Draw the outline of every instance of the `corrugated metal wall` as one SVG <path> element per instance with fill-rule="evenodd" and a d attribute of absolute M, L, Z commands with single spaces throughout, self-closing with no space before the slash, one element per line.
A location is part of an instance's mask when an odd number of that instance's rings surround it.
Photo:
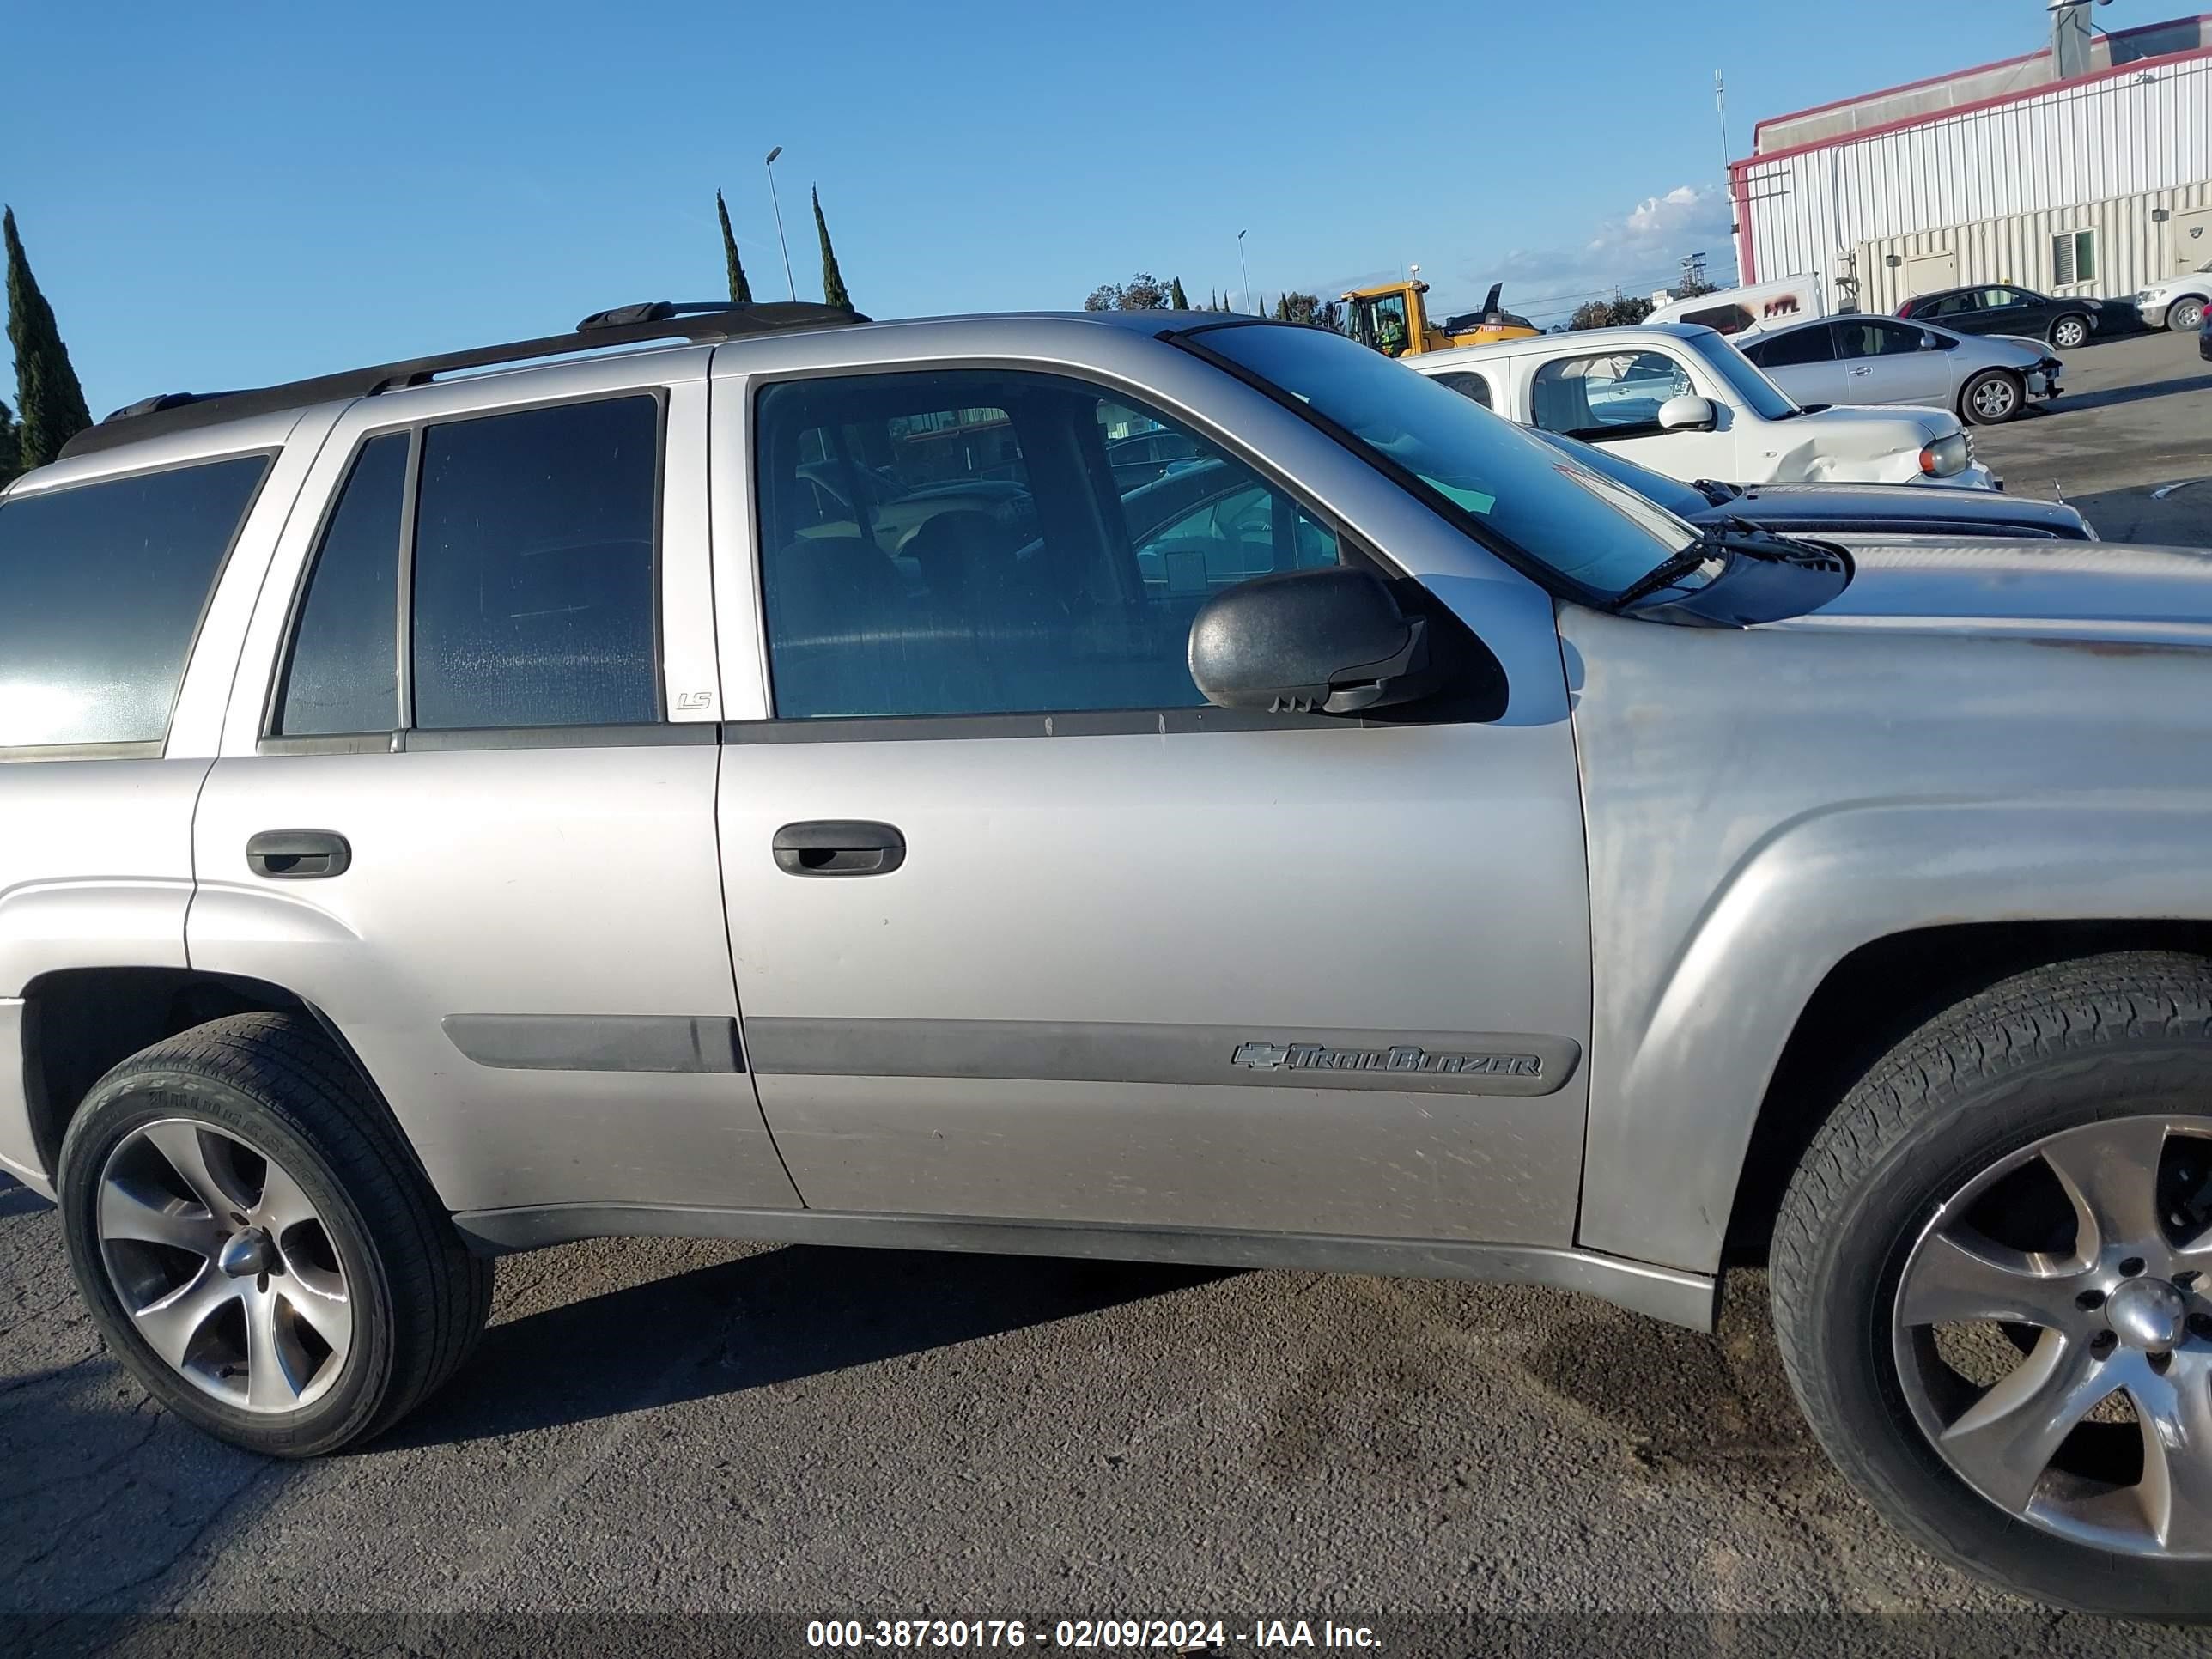
<path fill-rule="evenodd" d="M 1834 266 L 1844 251 L 1935 229 L 1986 222 L 2184 186 L 2212 178 L 2212 56 L 2149 64 L 2107 79 L 2063 85 L 2036 96 L 1875 136 L 1771 159 L 1755 157 L 1732 168 L 1740 195 L 1748 197 L 1748 251 L 1759 281 Z"/>
<path fill-rule="evenodd" d="M 2172 223 L 2152 217 L 2157 209 L 2175 215 L 2212 206 L 2212 181 L 2202 181 L 2180 188 L 1932 230 L 1862 244 L 1856 251 L 1863 310 L 1891 312 L 1912 295 L 1905 285 L 1909 264 L 1916 258 L 1948 252 L 1956 254 L 1958 283 L 2008 281 L 2051 292 L 2106 295 L 2130 295 L 2173 268 Z M 2061 288 L 2053 271 L 2051 240 L 2057 234 L 2096 228 L 2100 269 L 2094 279 Z M 1893 269 L 1887 262 L 1892 255 L 1901 262 Z M 2203 254 L 2212 258 L 2212 245 Z"/>

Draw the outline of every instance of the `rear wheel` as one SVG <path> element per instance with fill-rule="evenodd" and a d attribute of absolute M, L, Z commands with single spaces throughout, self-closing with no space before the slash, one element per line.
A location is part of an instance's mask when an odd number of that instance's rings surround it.
<path fill-rule="evenodd" d="M 2202 326 L 2206 306 L 2204 299 L 2195 296 L 2185 296 L 2176 301 L 2169 308 L 2166 319 L 2168 330 L 2178 332 L 2195 332 Z"/>
<path fill-rule="evenodd" d="M 160 1403 L 214 1435 L 253 1451 L 289 1457 L 318 1455 L 387 1428 L 453 1373 L 475 1341 L 489 1310 L 491 1264 L 468 1253 L 367 1084 L 310 1022 L 288 1014 L 253 1014 L 214 1021 L 152 1046 L 117 1066 L 93 1091 L 64 1135 L 57 1188 L 75 1277 L 111 1349 Z"/>
<path fill-rule="evenodd" d="M 1959 410 L 1963 418 L 1974 424 L 2002 424 L 2016 417 L 2024 402 L 2024 386 L 2020 377 L 2006 370 L 1992 368 L 1972 376 L 1961 391 Z"/>
<path fill-rule="evenodd" d="M 2081 346 L 2089 337 L 2090 330 L 2087 319 L 2077 313 L 2059 317 L 2052 325 L 2050 335 L 2051 343 L 2063 349 L 2070 349 Z"/>
<path fill-rule="evenodd" d="M 2100 1613 L 2172 1619 L 2212 1615 L 2212 965 L 2195 957 L 2133 952 L 2055 965 L 2016 977 L 1938 1016 L 1880 1061 L 1838 1107 L 1799 1166 L 1777 1219 L 1771 1280 L 1778 1337 L 1792 1383 L 1829 1455 L 1876 1507 L 1937 1554 L 2021 1593 Z"/>

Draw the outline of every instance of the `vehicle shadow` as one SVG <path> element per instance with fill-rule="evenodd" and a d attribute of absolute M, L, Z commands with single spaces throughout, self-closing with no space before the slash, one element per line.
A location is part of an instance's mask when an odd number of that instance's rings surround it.
<path fill-rule="evenodd" d="M 2082 393 L 2063 395 L 2047 412 L 2057 416 L 2146 401 L 2170 396 L 2212 390 L 2212 374 L 2169 380 Z"/>
<path fill-rule="evenodd" d="M 1229 1275 L 1224 1269 L 1076 1260 L 787 1246 L 527 1315 L 490 1328 L 465 1370 L 441 1395 L 363 1454 L 463 1442 L 588 1421 L 641 1409 L 730 1394 L 890 1359 L 1173 1292 Z"/>
<path fill-rule="evenodd" d="M 0 1219 L 31 1214 L 51 1207 L 47 1200 L 7 1177 L 0 1176 Z"/>

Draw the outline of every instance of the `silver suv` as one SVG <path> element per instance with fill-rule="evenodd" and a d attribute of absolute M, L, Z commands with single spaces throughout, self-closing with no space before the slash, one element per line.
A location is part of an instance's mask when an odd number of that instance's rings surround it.
<path fill-rule="evenodd" d="M 459 1366 L 486 1315 L 493 1255 L 611 1232 L 1009 1251 L 1547 1282 L 1706 1329 L 1724 1263 L 1766 1256 L 1783 1354 L 1816 1432 L 1871 1502 L 1938 1553 L 2033 1595 L 2133 1613 L 2212 1613 L 2212 563 L 2160 550 L 2010 542 L 1840 548 L 1681 520 L 1426 379 L 1325 331 L 1212 315 L 981 318 L 872 325 L 817 307 L 642 307 L 598 316 L 571 335 L 120 412 L 0 501 L 0 1163 L 60 1206 L 76 1278 L 112 1348 L 169 1409 L 243 1447 L 305 1456 L 386 1429 Z"/>

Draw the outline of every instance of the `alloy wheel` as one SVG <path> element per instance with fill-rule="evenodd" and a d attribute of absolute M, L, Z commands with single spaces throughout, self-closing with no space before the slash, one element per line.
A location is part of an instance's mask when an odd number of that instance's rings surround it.
<path fill-rule="evenodd" d="M 2063 349 L 2079 347 L 2086 340 L 2087 330 L 2085 325 L 2077 319 L 2069 318 L 2059 321 L 2053 332 L 2053 343 Z"/>
<path fill-rule="evenodd" d="M 2169 326 L 2177 332 L 2194 332 L 2201 327 L 2203 319 L 2204 307 L 2203 303 L 2193 299 L 2186 299 L 2177 303 L 2168 315 Z"/>
<path fill-rule="evenodd" d="M 2164 1558 L 2212 1558 L 2212 1124 L 2202 1119 L 2138 1116 L 2097 1121 L 2044 1138 L 1984 1169 L 1943 1204 L 1915 1243 L 1898 1283 L 1893 1313 L 1893 1345 L 1899 1381 L 1915 1422 L 1950 1468 L 1984 1498 L 2029 1524 L 2095 1548 Z"/>
<path fill-rule="evenodd" d="M 2012 414 L 2018 400 L 2018 392 L 2011 380 L 2000 374 L 1981 380 L 1973 389 L 1971 402 L 1973 413 L 1978 421 L 1993 423 L 2003 421 Z"/>
<path fill-rule="evenodd" d="M 258 1414 L 299 1410 L 327 1395 L 343 1370 L 354 1340 L 355 1321 L 346 1275 L 325 1220 L 295 1178 L 264 1152 L 228 1130 L 177 1117 L 146 1124 L 125 1137 L 111 1153 L 99 1179 L 96 1224 L 103 1265 L 125 1311 L 149 1346 L 178 1375 L 226 1405 Z"/>

